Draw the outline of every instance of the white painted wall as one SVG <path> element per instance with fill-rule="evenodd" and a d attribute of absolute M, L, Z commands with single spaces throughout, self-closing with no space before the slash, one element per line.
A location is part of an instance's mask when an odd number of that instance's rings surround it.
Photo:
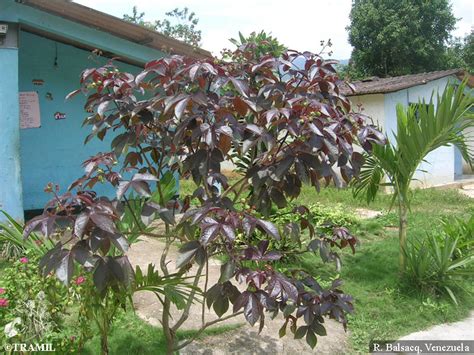
<path fill-rule="evenodd" d="M 455 147 L 451 146 L 441 147 L 430 153 L 426 158 L 426 162 L 420 164 L 419 169 L 414 176 L 415 181 L 412 184 L 425 187 L 446 183 L 453 182 L 456 176 L 462 174 L 462 169 L 456 156 L 459 153 Z M 396 103 L 402 103 L 405 107 L 410 103 L 416 103 L 423 99 L 428 103 L 434 91 L 438 90 L 442 92 L 447 84 L 453 80 L 458 81 L 456 77 L 447 77 L 429 82 L 423 85 L 420 85 L 385 95 L 385 128 L 389 137 L 392 138 L 393 134 L 396 130 Z M 436 93 L 433 97 L 433 101 L 436 106 Z"/>
<path fill-rule="evenodd" d="M 385 124 L 384 115 L 384 94 L 373 94 L 371 95 L 365 95 L 355 96 L 349 97 L 354 111 L 358 112 L 360 107 L 362 111 L 360 112 L 372 118 L 375 124 L 376 124 L 383 128 Z"/>
<path fill-rule="evenodd" d="M 363 113 L 373 118 L 387 134 L 388 138 L 393 141 L 397 128 L 396 105 L 400 103 L 406 106 L 410 103 L 417 103 L 423 99 L 428 103 L 433 94 L 433 101 L 436 106 L 436 96 L 433 92 L 439 90 L 441 93 L 449 82 L 460 82 L 456 77 L 451 76 L 429 82 L 423 85 L 420 85 L 392 93 L 354 96 L 350 98 L 355 109 L 358 105 L 364 108 Z M 421 164 L 414 177 L 416 179 L 412 184 L 425 187 L 445 183 L 452 182 L 468 170 L 457 148 L 450 146 L 445 147 L 441 147 L 431 153 L 426 157 L 426 161 Z M 470 147 L 474 152 L 474 128 L 468 133 L 472 138 L 470 141 Z"/>
<path fill-rule="evenodd" d="M 474 128 L 468 128 L 465 132 L 465 134 L 469 137 L 469 141 L 468 145 L 470 150 L 471 150 L 472 154 L 474 154 Z M 459 164 L 461 165 L 462 173 L 465 174 L 474 174 L 474 170 L 461 158 L 457 159 L 462 161 Z"/>

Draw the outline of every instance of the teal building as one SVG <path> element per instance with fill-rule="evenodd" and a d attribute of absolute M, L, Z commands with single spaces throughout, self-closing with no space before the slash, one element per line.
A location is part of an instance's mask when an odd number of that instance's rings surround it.
<path fill-rule="evenodd" d="M 84 146 L 84 139 L 91 128 L 80 126 L 87 113 L 83 109 L 85 97 L 78 97 L 65 101 L 65 95 L 78 88 L 80 74 L 84 69 L 100 65 L 113 57 L 118 57 L 121 68 L 132 73 L 139 71 L 147 61 L 161 57 L 167 52 L 197 57 L 209 57 L 210 53 L 109 15 L 66 0 L 0 0 L 0 208 L 19 220 L 24 219 L 24 211 L 42 208 L 50 197 L 42 191 L 48 182 L 58 183 L 64 190 L 75 179 L 82 175 L 81 162 L 92 155 L 109 150 L 109 141 L 94 140 Z M 99 57 L 91 54 L 96 49 L 103 54 Z"/>

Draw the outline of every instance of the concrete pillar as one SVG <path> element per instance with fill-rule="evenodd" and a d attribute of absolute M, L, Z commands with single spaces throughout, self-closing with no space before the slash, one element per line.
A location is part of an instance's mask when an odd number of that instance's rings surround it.
<path fill-rule="evenodd" d="M 4 35 L 3 40 L 0 37 L 0 209 L 4 210 L 17 220 L 21 221 L 24 219 L 23 208 L 22 181 L 20 167 L 20 136 L 19 113 L 19 86 L 18 49 L 16 44 L 6 40 Z M 17 27 L 14 25 L 9 27 L 8 38 L 12 32 L 17 38 Z M 0 215 L 0 220 L 4 220 L 3 215 Z"/>

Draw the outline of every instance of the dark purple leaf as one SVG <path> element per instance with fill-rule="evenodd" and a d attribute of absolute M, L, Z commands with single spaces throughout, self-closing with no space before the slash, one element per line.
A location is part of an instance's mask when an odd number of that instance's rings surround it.
<path fill-rule="evenodd" d="M 231 77 L 230 78 L 230 79 L 234 86 L 237 91 L 243 96 L 247 98 L 248 97 L 249 89 L 248 85 L 244 82 L 238 79 Z"/>
<path fill-rule="evenodd" d="M 89 222 L 89 214 L 84 212 L 84 213 L 79 214 L 76 219 L 74 226 L 74 233 L 78 238 L 82 238 L 88 222 Z"/>
<path fill-rule="evenodd" d="M 261 314 L 260 307 L 257 297 L 252 293 L 250 293 L 248 297 L 247 302 L 244 307 L 244 315 L 249 324 L 253 326 L 257 321 L 260 317 Z"/>
<path fill-rule="evenodd" d="M 67 252 L 69 253 L 65 253 L 56 268 L 56 274 L 57 278 L 65 284 L 69 284 L 69 283 L 72 278 L 74 271 L 74 267 L 73 258 L 71 257 L 71 253 Z"/>
<path fill-rule="evenodd" d="M 191 241 L 182 246 L 179 250 L 179 254 L 177 259 L 176 262 L 176 266 L 178 269 L 182 267 L 191 261 L 199 249 L 202 248 L 201 244 L 197 241 Z"/>
<path fill-rule="evenodd" d="M 220 226 L 217 224 L 213 224 L 203 228 L 202 231 L 201 235 L 200 240 L 203 245 L 206 245 L 213 241 L 217 236 L 220 231 Z"/>
<path fill-rule="evenodd" d="M 89 216 L 93 223 L 99 228 L 109 233 L 114 234 L 115 234 L 117 230 L 112 216 L 110 215 L 94 212 L 91 212 Z"/>
<path fill-rule="evenodd" d="M 274 238 L 278 240 L 280 237 L 278 229 L 272 222 L 267 221 L 259 219 L 256 222 L 256 224 L 262 228 L 265 232 Z"/>

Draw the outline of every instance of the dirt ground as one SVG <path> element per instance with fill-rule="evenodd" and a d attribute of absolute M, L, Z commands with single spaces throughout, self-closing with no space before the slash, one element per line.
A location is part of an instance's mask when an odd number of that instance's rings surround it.
<path fill-rule="evenodd" d="M 462 187 L 459 191 L 463 194 L 469 197 L 474 198 L 474 184 L 469 184 L 471 185 L 466 185 Z"/>
<path fill-rule="evenodd" d="M 356 216 L 361 219 L 368 219 L 377 217 L 383 214 L 383 212 L 364 208 L 356 208 L 355 211 Z"/>

